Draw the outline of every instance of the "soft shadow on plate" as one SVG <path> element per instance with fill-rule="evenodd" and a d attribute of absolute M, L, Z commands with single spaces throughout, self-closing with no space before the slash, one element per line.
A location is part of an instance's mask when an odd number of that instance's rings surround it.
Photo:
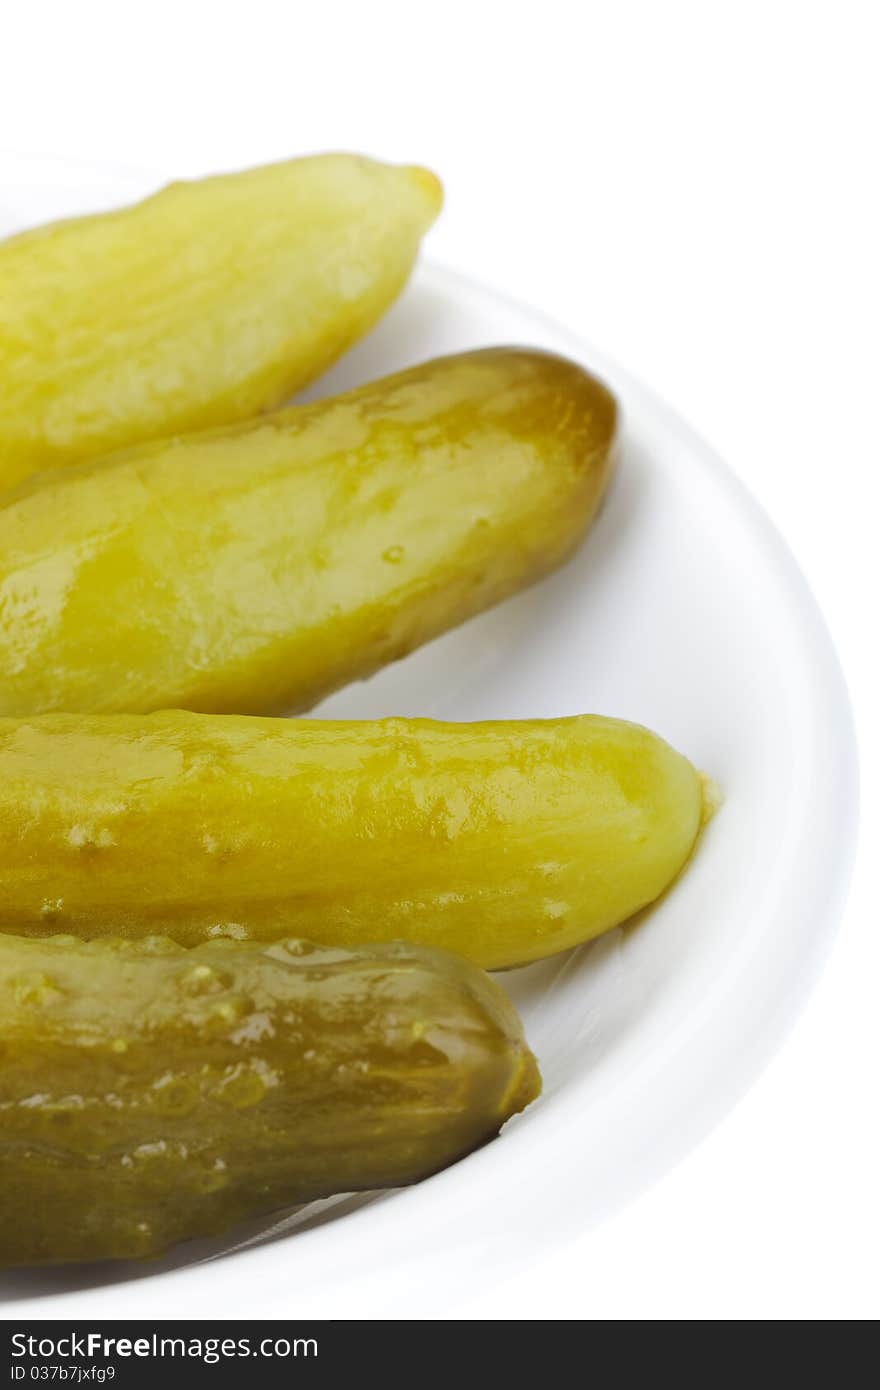
<path fill-rule="evenodd" d="M 0 1306 L 6 1301 L 28 1297 L 35 1299 L 145 1279 L 177 1269 L 192 1267 L 233 1254 L 240 1250 L 282 1238 L 289 1238 L 296 1233 L 336 1219 L 393 1193 L 368 1193 L 342 1194 L 236 1227 L 228 1236 L 218 1239 L 188 1241 L 164 1257 L 143 1261 L 96 1262 L 6 1271 L 0 1280 Z"/>

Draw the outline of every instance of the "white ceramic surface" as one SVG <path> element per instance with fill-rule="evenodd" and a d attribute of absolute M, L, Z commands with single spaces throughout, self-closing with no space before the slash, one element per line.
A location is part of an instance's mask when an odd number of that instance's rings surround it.
<path fill-rule="evenodd" d="M 373 678 L 336 695 L 316 713 L 343 716 L 424 715 L 455 719 L 542 716 L 591 711 L 631 718 L 655 728 L 718 780 L 726 798 L 686 876 L 645 919 L 579 951 L 506 976 L 543 1069 L 545 1094 L 493 1144 L 430 1181 L 403 1192 L 317 1203 L 273 1234 L 257 1228 L 234 1254 L 206 1245 L 156 1266 L 13 1273 L 0 1277 L 0 1316 L 30 1318 L 104 1316 L 454 1316 L 469 1292 L 609 1213 L 657 1179 L 731 1107 L 778 1044 L 821 965 L 841 909 L 855 837 L 858 774 L 848 701 L 831 642 L 804 581 L 776 531 L 725 465 L 668 409 L 599 352 L 540 315 L 443 270 L 426 267 L 378 329 L 308 393 L 318 397 L 439 353 L 491 343 L 541 344 L 578 358 L 603 376 L 619 395 L 626 416 L 621 468 L 608 502 L 581 553 L 558 575 Z M 114 204 L 148 190 L 156 180 L 122 171 L 0 155 L 0 235 L 40 219 Z"/>

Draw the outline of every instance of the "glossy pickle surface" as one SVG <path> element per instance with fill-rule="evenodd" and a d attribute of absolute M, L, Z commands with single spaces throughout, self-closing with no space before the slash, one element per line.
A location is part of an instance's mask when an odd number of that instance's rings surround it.
<path fill-rule="evenodd" d="M 0 714 L 141 711 L 169 708 L 257 714 L 303 711 L 343 684 L 368 674 L 545 574 L 566 558 L 587 529 L 609 479 L 615 406 L 606 389 L 575 364 L 546 353 L 498 348 L 436 360 L 337 397 L 224 431 L 158 443 L 119 457 L 40 477 L 0 500 Z"/>
<path fill-rule="evenodd" d="M 0 936 L 0 1262 L 10 1265 L 155 1255 L 184 1239 L 221 1234 L 238 1222 L 335 1193 L 411 1183 L 441 1168 L 493 1137 L 504 1122 L 538 1095 L 541 1079 L 512 1005 L 490 978 L 456 957 L 400 944 L 339 951 L 291 939 L 269 946 L 220 940 L 188 951 L 165 939 L 84 943 L 64 936 L 37 941 Z"/>
<path fill-rule="evenodd" d="M 617 924 L 661 894 L 688 859 L 700 828 L 704 804 L 701 778 L 684 756 L 640 726 L 594 716 L 547 720 L 455 724 L 423 720 L 335 721 L 271 719 L 167 712 L 144 716 L 45 716 L 31 720 L 0 720 L 0 929 L 23 935 L 68 931 L 86 937 L 164 933 L 188 945 L 216 937 L 271 939 L 296 934 L 335 946 L 401 938 L 447 948 L 489 969 L 520 964 L 580 943 Z"/>
<path fill-rule="evenodd" d="M 173 433 L 242 420 L 280 403 L 327 367 L 380 318 L 405 283 L 422 237 L 438 214 L 443 196 L 438 180 L 425 169 L 393 166 L 352 154 L 328 154 L 172 185 L 134 206 L 42 226 L 0 243 L 0 489 L 33 473 Z"/>

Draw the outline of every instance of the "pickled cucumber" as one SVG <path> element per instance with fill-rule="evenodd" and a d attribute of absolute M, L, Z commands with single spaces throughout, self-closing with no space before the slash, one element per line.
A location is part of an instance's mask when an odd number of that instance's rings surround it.
<path fill-rule="evenodd" d="M 512 1005 L 488 976 L 450 955 L 400 944 L 331 951 L 294 939 L 268 946 L 220 941 L 188 951 L 165 939 L 84 943 L 63 936 L 35 942 L 0 936 L 0 1262 L 9 1265 L 154 1255 L 187 1238 L 220 1234 L 240 1221 L 331 1194 L 411 1183 L 449 1164 L 489 1139 L 540 1092 L 540 1077 Z"/>
<path fill-rule="evenodd" d="M 436 177 L 421 168 L 391 166 L 353 155 L 333 153 L 190 183 L 176 183 L 129 209 L 42 226 L 0 244 L 0 487 L 8 487 L 32 473 L 168 434 L 240 420 L 279 403 L 326 368 L 385 312 L 409 275 L 421 237 L 437 215 L 443 195 Z"/>
<path fill-rule="evenodd" d="M 609 393 L 577 365 L 542 352 L 491 350 L 437 360 L 336 398 L 233 429 L 158 443 L 121 457 L 34 480 L 0 503 L 0 713 L 147 711 L 171 707 L 243 714 L 302 711 L 339 686 L 369 673 L 549 571 L 566 557 L 587 529 L 607 481 L 615 412 Z"/>
<path fill-rule="evenodd" d="M 25 935 L 64 931 L 87 937 L 165 933 L 188 945 L 216 937 L 271 939 L 295 934 L 337 946 L 397 938 L 444 947 L 489 968 L 515 965 L 577 945 L 622 921 L 663 892 L 688 858 L 702 822 L 702 782 L 690 763 L 661 739 L 636 725 L 599 717 L 465 724 L 396 719 L 371 722 L 284 720 L 167 712 L 146 716 L 45 716 L 28 721 L 0 720 L 0 929 Z"/>

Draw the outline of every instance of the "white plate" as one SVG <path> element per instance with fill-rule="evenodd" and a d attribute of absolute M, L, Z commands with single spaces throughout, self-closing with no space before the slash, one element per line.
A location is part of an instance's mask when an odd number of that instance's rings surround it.
<path fill-rule="evenodd" d="M 575 953 L 506 976 L 543 1069 L 545 1094 L 494 1143 L 419 1187 L 371 1198 L 336 1199 L 299 1215 L 296 1232 L 227 1254 L 204 1246 L 163 1265 L 8 1274 L 0 1284 L 6 1317 L 451 1316 L 470 1292 L 614 1210 L 660 1176 L 732 1106 L 777 1046 L 823 962 L 841 907 L 855 838 L 857 773 L 849 704 L 833 648 L 809 591 L 775 530 L 725 465 L 669 410 L 600 353 L 531 310 L 436 268 L 424 268 L 383 324 L 311 391 L 327 394 L 433 355 L 490 343 L 539 344 L 568 353 L 600 373 L 618 393 L 626 415 L 622 467 L 607 504 L 583 550 L 563 572 L 377 676 L 332 698 L 319 713 L 358 716 L 422 714 L 457 719 L 599 712 L 630 718 L 656 729 L 720 782 L 726 799 L 686 876 L 646 919 Z M 137 197 L 156 181 L 126 172 L 0 156 L 0 234 L 31 222 Z"/>

